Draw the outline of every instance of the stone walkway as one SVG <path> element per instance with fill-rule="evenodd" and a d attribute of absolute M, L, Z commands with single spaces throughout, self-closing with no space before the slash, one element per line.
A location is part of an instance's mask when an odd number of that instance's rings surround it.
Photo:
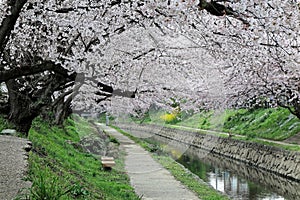
<path fill-rule="evenodd" d="M 28 140 L 16 137 L 4 135 L 0 135 L 0 200 L 11 200 L 15 198 L 20 190 L 30 186 L 30 183 L 23 180 L 27 167 L 27 153 L 25 149 L 30 150 L 30 143 Z"/>
<path fill-rule="evenodd" d="M 190 191 L 172 176 L 169 171 L 164 168 L 152 158 L 150 154 L 142 148 L 127 137 L 121 134 L 114 129 L 108 127 L 103 124 L 98 124 L 106 133 L 116 138 L 120 143 L 122 148 L 124 148 L 126 152 L 125 163 L 125 169 L 129 175 L 131 184 L 134 188 L 137 194 L 145 200 L 197 200 L 199 199 L 195 194 Z"/>

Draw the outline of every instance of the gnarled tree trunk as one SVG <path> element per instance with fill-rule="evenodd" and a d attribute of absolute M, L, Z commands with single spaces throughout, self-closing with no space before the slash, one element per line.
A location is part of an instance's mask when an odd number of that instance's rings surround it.
<path fill-rule="evenodd" d="M 19 84 L 14 80 L 10 80 L 6 82 L 6 84 L 8 89 L 9 97 L 9 105 L 10 109 L 8 117 L 9 121 L 15 125 L 17 131 L 22 133 L 27 136 L 33 120 L 38 114 L 39 113 L 35 110 L 31 109 L 32 100 L 31 100 L 29 96 L 24 93 L 19 91 Z"/>

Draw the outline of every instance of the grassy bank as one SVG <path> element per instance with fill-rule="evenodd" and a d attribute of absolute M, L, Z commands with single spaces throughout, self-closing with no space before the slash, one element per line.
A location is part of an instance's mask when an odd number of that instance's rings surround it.
<path fill-rule="evenodd" d="M 219 131 L 230 132 L 247 136 L 252 137 L 258 137 L 267 139 L 278 140 L 283 140 L 292 136 L 300 132 L 300 120 L 295 116 L 290 113 L 287 109 L 279 108 L 270 108 L 268 109 L 264 109 L 248 110 L 244 109 L 236 110 L 226 110 L 219 113 L 209 112 L 204 112 L 196 114 L 178 123 L 178 125 L 182 125 L 192 127 L 203 129 L 215 130 Z"/>
<path fill-rule="evenodd" d="M 198 195 L 202 200 L 229 200 L 229 198 L 220 193 L 211 187 L 206 183 L 193 174 L 181 165 L 176 162 L 175 160 L 168 156 L 163 155 L 159 155 L 155 153 L 159 147 L 155 145 L 146 142 L 142 140 L 131 135 L 131 134 L 124 131 L 123 130 L 113 126 L 113 127 L 121 133 L 127 136 L 140 145 L 145 149 L 152 153 L 152 157 L 168 170 L 170 171 L 173 176 L 192 191 Z"/>
<path fill-rule="evenodd" d="M 117 163 L 116 170 L 107 171 L 103 169 L 97 156 L 86 152 L 79 143 L 81 138 L 93 134 L 98 134 L 97 129 L 88 122 L 77 117 L 76 124 L 73 119 L 68 119 L 65 123 L 63 128 L 52 126 L 40 120 L 34 122 L 33 127 L 30 131 L 29 138 L 33 144 L 33 148 L 29 158 L 30 165 L 28 179 L 33 182 L 29 199 L 49 199 L 53 200 L 58 199 L 109 199 L 114 200 L 135 199 L 139 199 L 130 185 L 128 176 L 123 171 L 124 165 L 122 155 L 116 161 Z"/>
<path fill-rule="evenodd" d="M 268 109 L 246 110 L 241 110 L 230 115 L 226 120 L 224 124 L 223 131 L 231 131 L 238 134 L 264 138 L 268 139 L 279 140 L 283 140 L 288 138 L 300 132 L 300 120 L 295 116 L 290 113 L 287 109 L 279 108 L 272 108 Z"/>
<path fill-rule="evenodd" d="M 199 113 L 192 115 L 183 115 L 182 119 L 177 122 L 171 123 L 177 125 L 208 130 L 212 130 L 225 132 L 229 132 L 242 135 L 253 138 L 256 137 L 274 140 L 283 140 L 288 138 L 300 132 L 300 120 L 295 116 L 290 113 L 287 109 L 279 108 L 270 108 L 266 109 L 260 108 L 262 109 L 255 109 L 251 110 L 243 109 L 232 109 L 213 111 L 203 111 Z M 159 118 L 164 114 L 160 111 L 155 112 L 157 113 L 153 113 L 144 120 L 142 121 L 149 123 L 160 124 L 164 124 L 163 119 Z"/>

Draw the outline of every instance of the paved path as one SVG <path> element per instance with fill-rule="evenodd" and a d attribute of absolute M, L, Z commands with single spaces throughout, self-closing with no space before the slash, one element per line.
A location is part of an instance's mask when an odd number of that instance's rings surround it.
<path fill-rule="evenodd" d="M 126 153 L 125 162 L 125 170 L 127 171 L 130 178 L 131 185 L 133 186 L 137 194 L 143 198 L 141 199 L 148 200 L 198 200 L 199 198 L 193 193 L 186 188 L 178 181 L 164 168 L 151 157 L 149 153 L 142 148 L 127 137 L 121 134 L 114 129 L 108 127 L 103 124 L 97 124 L 110 135 L 116 138 L 120 143 L 123 148 L 125 148 Z"/>
<path fill-rule="evenodd" d="M 10 200 L 15 198 L 21 188 L 22 189 L 30 186 L 30 183 L 23 181 L 24 175 L 27 168 L 27 157 L 25 149 L 30 148 L 28 140 L 12 136 L 0 135 L 0 200 Z"/>

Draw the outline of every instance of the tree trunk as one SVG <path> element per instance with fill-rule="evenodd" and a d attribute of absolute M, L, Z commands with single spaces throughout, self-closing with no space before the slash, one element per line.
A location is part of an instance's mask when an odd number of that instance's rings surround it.
<path fill-rule="evenodd" d="M 10 111 L 8 117 L 9 121 L 15 125 L 17 131 L 27 136 L 33 120 L 38 114 L 33 110 L 31 108 L 31 104 L 32 102 L 30 98 L 25 94 L 19 91 L 18 83 L 14 80 L 10 80 L 6 82 L 8 90 L 9 96 L 9 101 Z"/>
<path fill-rule="evenodd" d="M 54 124 L 58 125 L 62 125 L 65 119 L 70 116 L 72 112 L 71 107 L 71 101 L 68 101 L 68 100 L 64 102 L 62 98 L 62 101 L 58 103 L 54 110 L 55 119 L 54 120 Z"/>
<path fill-rule="evenodd" d="M 42 114 L 50 119 L 53 118 L 55 124 L 62 124 L 65 118 L 70 115 L 71 111 L 70 107 L 72 99 L 72 95 L 73 91 L 72 89 L 65 93 L 62 98 L 58 98 L 57 104 L 54 104 L 53 99 L 53 93 L 64 90 L 68 88 L 73 87 L 76 77 L 76 73 L 75 72 L 69 75 L 63 68 L 61 73 L 57 73 L 53 72 L 48 75 L 36 75 L 33 80 L 28 80 L 23 78 L 13 79 L 6 81 L 7 89 L 8 87 L 9 103 L 9 114 L 8 118 L 10 122 L 14 124 L 18 132 L 20 132 L 27 136 L 33 120 L 38 116 Z M 65 96 L 68 96 L 67 100 L 65 102 Z M 82 84 L 77 87 L 79 88 Z"/>
<path fill-rule="evenodd" d="M 72 101 L 74 97 L 78 94 L 80 88 L 83 84 L 84 83 L 83 81 L 78 85 L 73 88 L 73 89 L 66 91 L 63 93 L 53 102 L 52 107 L 52 111 L 54 114 L 54 124 L 58 125 L 62 125 L 65 119 L 67 119 L 73 112 L 71 106 Z"/>

